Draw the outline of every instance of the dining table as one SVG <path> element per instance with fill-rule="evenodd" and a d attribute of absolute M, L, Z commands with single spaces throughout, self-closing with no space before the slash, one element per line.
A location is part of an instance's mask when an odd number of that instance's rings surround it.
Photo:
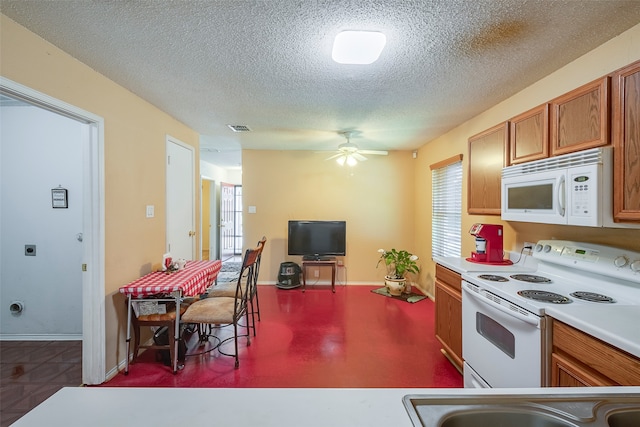
<path fill-rule="evenodd" d="M 127 325 L 126 348 L 125 376 L 129 371 L 132 312 L 134 303 L 145 302 L 155 303 L 171 301 L 175 302 L 176 314 L 174 333 L 174 348 L 172 366 L 174 375 L 178 369 L 178 347 L 180 335 L 180 308 L 183 298 L 197 296 L 205 293 L 206 289 L 214 283 L 222 266 L 222 262 L 218 260 L 197 260 L 193 261 L 187 261 L 184 267 L 178 270 L 169 269 L 164 271 L 157 271 L 149 273 L 123 286 L 118 291 L 127 297 Z"/>

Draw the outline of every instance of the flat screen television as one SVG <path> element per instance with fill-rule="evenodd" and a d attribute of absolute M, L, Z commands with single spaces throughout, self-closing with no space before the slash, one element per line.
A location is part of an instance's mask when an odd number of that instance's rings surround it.
<path fill-rule="evenodd" d="M 346 221 L 328 221 L 290 220 L 288 223 L 288 254 L 303 256 L 304 259 L 326 259 L 335 256 L 342 256 L 346 255 Z"/>

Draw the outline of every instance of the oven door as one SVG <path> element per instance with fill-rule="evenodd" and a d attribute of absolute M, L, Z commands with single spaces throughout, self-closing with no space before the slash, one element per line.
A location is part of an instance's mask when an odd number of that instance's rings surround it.
<path fill-rule="evenodd" d="M 567 224 L 566 199 L 566 170 L 560 170 L 523 174 L 519 174 L 514 171 L 509 171 L 509 167 L 503 169 L 501 189 L 501 219 L 506 220 L 556 224 Z"/>
<path fill-rule="evenodd" d="M 495 388 L 504 387 L 538 387 L 542 386 L 543 333 L 544 319 L 518 307 L 499 297 L 463 280 L 462 292 L 463 359 L 488 385 Z"/>

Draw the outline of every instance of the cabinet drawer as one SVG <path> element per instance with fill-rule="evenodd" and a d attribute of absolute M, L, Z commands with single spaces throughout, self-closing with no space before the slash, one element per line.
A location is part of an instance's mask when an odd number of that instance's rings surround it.
<path fill-rule="evenodd" d="M 556 320 L 553 323 L 553 347 L 572 357 L 583 364 L 618 383 L 625 386 L 640 385 L 640 359 L 637 358 L 604 342 Z"/>
<path fill-rule="evenodd" d="M 454 289 L 459 293 L 461 293 L 461 275 L 447 268 L 440 265 L 441 264 L 436 264 L 436 278 L 441 282 L 449 286 Z"/>

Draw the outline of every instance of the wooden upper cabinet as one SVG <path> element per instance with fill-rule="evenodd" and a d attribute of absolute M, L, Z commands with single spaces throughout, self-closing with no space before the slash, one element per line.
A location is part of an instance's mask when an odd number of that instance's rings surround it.
<path fill-rule="evenodd" d="M 613 92 L 612 99 L 613 120 L 614 172 L 614 221 L 640 221 L 640 60 L 615 72 L 613 76 Z"/>
<path fill-rule="evenodd" d="M 509 148 L 509 165 L 547 158 L 549 155 L 549 104 L 544 104 L 512 118 L 509 122 Z"/>
<path fill-rule="evenodd" d="M 504 122 L 481 133 L 471 137 L 468 141 L 469 147 L 468 198 L 468 214 L 501 215 L 501 177 L 502 169 L 506 164 L 508 149 L 508 122 Z"/>
<path fill-rule="evenodd" d="M 564 154 L 609 144 L 609 89 L 610 81 L 608 75 L 576 89 L 551 101 L 551 152 L 552 156 Z"/>

